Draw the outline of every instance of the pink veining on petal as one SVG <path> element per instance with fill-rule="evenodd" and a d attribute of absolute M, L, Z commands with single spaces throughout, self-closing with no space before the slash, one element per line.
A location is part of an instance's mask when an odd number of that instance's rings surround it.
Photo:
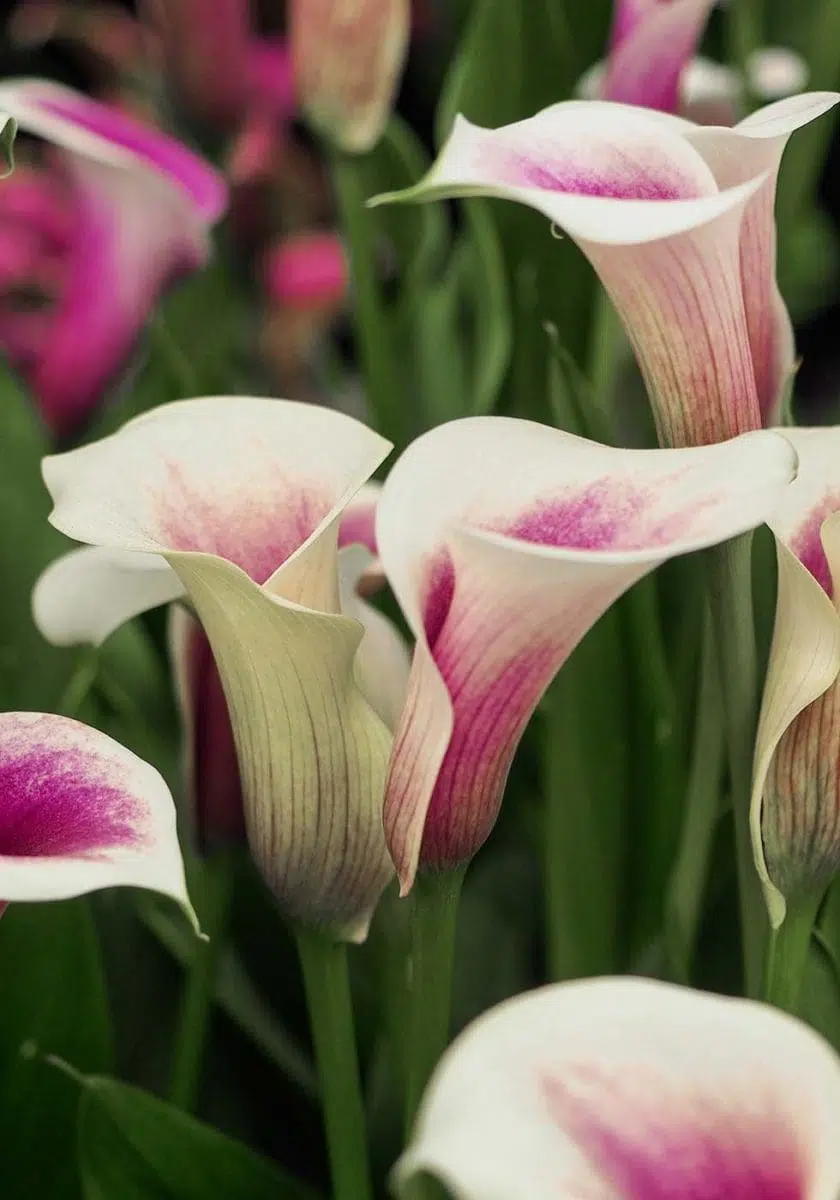
<path fill-rule="evenodd" d="M 238 566 L 260 585 L 308 539 L 332 507 L 329 496 L 318 494 L 314 487 L 300 492 L 293 508 L 281 489 L 276 508 L 267 495 L 256 499 L 249 494 L 233 499 L 229 497 L 210 498 L 199 493 L 185 478 L 176 466 L 170 465 L 166 491 L 161 497 L 155 532 L 171 549 L 186 552 L 192 551 L 216 555 Z"/>
<path fill-rule="evenodd" d="M 651 507 L 658 501 L 663 484 L 654 489 L 641 489 L 629 482 L 622 484 L 613 479 L 595 480 L 585 488 L 570 495 L 544 501 L 507 523 L 488 523 L 483 527 L 505 536 L 545 546 L 598 551 L 629 551 L 665 545 L 684 533 L 697 513 L 684 511 L 663 516 L 651 516 Z"/>
<path fill-rule="evenodd" d="M 718 1095 L 670 1096 L 667 1083 L 653 1075 L 646 1079 L 642 1066 L 625 1076 L 606 1073 L 593 1065 L 567 1065 L 562 1078 L 544 1077 L 540 1080 L 541 1095 L 560 1129 L 578 1145 L 607 1184 L 619 1194 L 638 1200 L 803 1200 L 807 1190 L 807 1170 L 796 1137 L 781 1115 L 771 1110 L 766 1116 L 725 1109 Z"/>
<path fill-rule="evenodd" d="M 45 112 L 82 128 L 126 149 L 167 175 L 185 190 L 206 221 L 213 222 L 223 213 L 226 203 L 226 189 L 221 176 L 199 157 L 177 140 L 128 116 L 119 110 L 81 96 L 64 97 L 50 95 L 36 97 L 37 106 Z"/>
<path fill-rule="evenodd" d="M 822 543 L 820 534 L 823 523 L 831 515 L 840 509 L 840 495 L 828 493 L 811 512 L 790 540 L 790 550 L 817 581 L 829 597 L 833 599 L 834 587 L 830 569 Z"/>
<path fill-rule="evenodd" d="M 443 547 L 430 557 L 426 572 L 423 605 L 423 625 L 430 650 L 433 652 L 450 610 L 455 592 L 455 572 L 451 554 Z"/>
<path fill-rule="evenodd" d="M 55 749 L 48 746 L 39 746 L 18 754 L 3 751 L 0 755 L 0 794 L 3 798 L 0 814 L 0 856 L 17 857 L 80 856 L 94 858 L 101 852 L 119 847 L 141 849 L 143 842 L 137 831 L 135 804 L 108 777 L 91 756 L 76 748 Z"/>

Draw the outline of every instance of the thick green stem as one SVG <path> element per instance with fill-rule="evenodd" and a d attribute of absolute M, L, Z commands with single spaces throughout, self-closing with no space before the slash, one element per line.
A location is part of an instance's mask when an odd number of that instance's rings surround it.
<path fill-rule="evenodd" d="M 729 770 L 734 819 L 746 995 L 759 996 L 768 922 L 759 879 L 753 859 L 749 817 L 757 701 L 757 673 L 752 591 L 752 533 L 746 533 L 710 551 L 710 601 L 720 667 L 720 678 L 727 731 Z"/>
<path fill-rule="evenodd" d="M 609 631 L 606 625 L 594 630 L 563 667 L 544 702 L 543 761 L 542 783 L 545 800 L 544 877 L 546 953 L 549 980 L 558 981 L 610 973 L 618 967 L 620 935 L 619 920 L 623 873 L 614 849 L 622 842 L 623 796 L 603 792 L 600 776 L 593 770 L 592 743 L 586 736 L 593 698 L 587 686 L 594 675 L 602 686 L 616 664 L 608 657 L 613 644 L 601 636 Z M 599 733 L 609 739 L 621 733 L 602 712 L 606 729 L 599 724 Z"/>
<path fill-rule="evenodd" d="M 465 869 L 421 873 L 416 880 L 412 893 L 410 980 L 408 1045 L 406 1051 L 405 1124 L 410 1133 L 425 1086 L 449 1041 L 450 1029 L 452 984 L 458 907 Z"/>
<path fill-rule="evenodd" d="M 613 403 L 619 364 L 619 349 L 622 343 L 622 326 L 611 300 L 599 282 L 595 290 L 590 328 L 587 370 L 592 395 L 593 409 L 587 415 L 588 432 L 590 436 L 609 444 L 615 444 L 616 436 L 614 407 Z"/>
<path fill-rule="evenodd" d="M 790 1013 L 796 1013 L 806 970 L 811 936 L 819 907 L 819 899 L 789 905 L 782 926 L 772 932 L 768 944 L 764 984 L 764 1000 Z"/>
<path fill-rule="evenodd" d="M 200 907 L 201 922 L 207 940 L 196 942 L 186 981 L 178 1033 L 176 1039 L 170 1089 L 171 1102 L 186 1111 L 193 1111 L 198 1094 L 205 1049 L 213 1005 L 216 968 L 227 932 L 233 884 L 232 864 L 228 855 L 221 853 L 207 859 L 203 868 L 204 902 Z"/>
<path fill-rule="evenodd" d="M 708 877 L 710 854 L 721 809 L 721 780 L 724 762 L 724 731 L 717 659 L 710 617 L 707 612 L 704 627 L 690 773 L 687 785 L 680 844 L 670 881 L 666 906 L 665 936 L 670 962 L 677 980 L 689 983 L 694 950 Z"/>
<path fill-rule="evenodd" d="M 390 334 L 391 323 L 386 312 L 378 275 L 374 215 L 364 206 L 367 199 L 359 163 L 353 157 L 337 155 L 333 158 L 332 171 L 336 201 L 349 252 L 353 292 L 355 330 L 368 405 L 376 428 L 399 448 L 408 441 L 406 404 Z"/>
<path fill-rule="evenodd" d="M 295 930 L 302 967 L 312 1036 L 322 1091 L 327 1145 L 330 1162 L 334 1200 L 372 1200 L 372 1187 L 368 1157 L 366 1126 L 356 1046 L 352 1002 L 348 975 L 346 946 L 334 940 L 326 933 L 302 927 Z"/>

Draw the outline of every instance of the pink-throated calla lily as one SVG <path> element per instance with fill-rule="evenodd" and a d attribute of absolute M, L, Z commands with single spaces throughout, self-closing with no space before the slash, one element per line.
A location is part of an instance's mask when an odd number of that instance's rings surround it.
<path fill-rule="evenodd" d="M 794 450 L 777 433 L 762 431 L 716 446 L 667 451 L 610 448 L 527 421 L 495 417 L 458 420 L 421 436 L 400 458 L 385 483 L 377 514 L 377 545 L 382 564 L 417 641 L 405 708 L 396 732 L 385 802 L 385 832 L 404 892 L 411 887 L 419 864 L 442 869 L 468 861 L 488 836 L 498 814 L 507 772 L 522 732 L 544 690 L 577 643 L 613 601 L 642 576 L 670 557 L 721 542 L 762 522 L 773 509 L 796 468 Z"/>
<path fill-rule="evenodd" d="M 409 1180 L 423 1170 L 441 1179 L 458 1200 L 554 1200 L 558 1196 L 593 1200 L 834 1200 L 840 1192 L 840 1144 L 835 1133 L 840 1101 L 840 1061 L 828 1043 L 802 1023 L 769 1007 L 639 979 L 602 979 L 551 986 L 507 1001 L 474 1022 L 447 1051 L 428 1087 L 409 1147 L 394 1171 L 397 1195 L 408 1194 Z"/>
<path fill-rule="evenodd" d="M 176 832 L 174 803 L 160 773 L 106 735 L 67 717 L 29 712 L 0 713 L 0 912 L 10 902 L 61 900 L 116 885 L 147 887 L 177 900 L 195 925 L 195 916 L 189 902 Z"/>
<path fill-rule="evenodd" d="M 70 433 L 101 400 L 106 386 L 126 360 L 158 298 L 171 281 L 204 263 L 210 251 L 209 230 L 225 209 L 226 191 L 219 174 L 178 142 L 124 114 L 61 85 L 33 78 L 0 84 L 0 110 L 13 117 L 21 130 L 46 142 L 44 159 L 16 173 L 0 191 L 0 287 L 7 300 L 0 318 L 0 346 L 31 389 L 48 425 L 59 435 Z M 17 295 L 28 297 L 27 303 L 16 304 Z"/>
<path fill-rule="evenodd" d="M 51 521 L 63 532 L 90 545 L 56 567 L 52 582 L 42 578 L 35 599 L 36 618 L 52 640 L 77 639 L 87 623 L 87 640 L 96 640 L 143 607 L 137 593 L 154 603 L 185 593 L 210 642 L 231 717 L 240 767 L 249 847 L 268 884 L 293 918 L 330 927 L 341 936 L 363 938 L 373 907 L 393 871 L 383 837 L 381 807 L 391 734 L 365 696 L 364 628 L 340 607 L 338 531 L 342 509 L 389 451 L 388 443 L 358 422 L 328 409 L 265 398 L 213 397 L 170 404 L 134 420 L 108 439 L 44 461 L 44 476 L 55 503 Z M 62 607 L 56 592 L 63 573 L 65 595 L 85 596 L 89 604 Z M 84 578 L 89 569 L 100 582 L 98 594 L 91 596 Z M 106 578 L 113 566 L 114 587 Z"/>
<path fill-rule="evenodd" d="M 342 150 L 354 153 L 366 152 L 376 143 L 388 119 L 409 43 L 411 23 L 411 0 L 289 0 L 289 36 L 296 86 L 302 108 L 311 123 Z"/>
<path fill-rule="evenodd" d="M 780 505 L 769 521 L 777 542 L 778 588 L 776 620 L 757 736 L 751 818 L 754 852 L 772 924 L 777 928 L 783 922 L 788 904 L 818 899 L 840 866 L 840 618 L 837 582 L 840 566 L 840 429 L 785 429 L 800 458 L 797 480 L 782 494 Z"/>
<path fill-rule="evenodd" d="M 226 701 L 211 647 L 200 624 L 181 603 L 172 605 L 169 617 L 169 638 L 177 698 L 182 717 L 184 736 L 184 775 L 194 834 L 202 850 L 246 839 L 245 816 L 235 743 Z M 389 728 L 395 727 L 404 699 L 410 665 L 408 649 L 393 625 L 364 599 L 384 583 L 383 571 L 371 554 L 375 551 L 374 520 L 380 484 L 365 483 L 343 512 L 338 532 L 341 612 L 360 621 L 365 630 L 356 660 L 356 670 L 367 699 Z M 64 607 L 61 572 L 67 570 L 60 559 L 43 575 L 37 594 L 55 602 L 60 615 Z M 97 586 L 93 573 L 86 582 Z M 55 617 L 47 619 L 46 626 L 53 627 Z"/>
<path fill-rule="evenodd" d="M 372 201 L 431 200 L 447 196 L 492 195 L 522 202 L 539 210 L 569 234 L 593 263 L 623 322 L 646 380 L 662 444 L 674 446 L 715 442 L 772 423 L 794 368 L 791 326 L 775 282 L 774 184 L 788 135 L 837 103 L 837 93 L 810 93 L 783 100 L 759 110 L 732 129 L 699 126 L 667 114 L 599 101 L 568 101 L 549 108 L 530 119 L 496 130 L 479 128 L 460 117 L 431 172 L 416 187 Z"/>

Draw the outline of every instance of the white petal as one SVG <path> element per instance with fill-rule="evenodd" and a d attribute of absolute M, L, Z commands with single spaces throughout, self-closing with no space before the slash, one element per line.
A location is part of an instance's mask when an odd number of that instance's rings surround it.
<path fill-rule="evenodd" d="M 412 1143 L 395 1171 L 399 1194 L 415 1172 L 426 1169 L 443 1180 L 460 1200 L 554 1200 L 559 1196 L 595 1200 L 640 1197 L 662 1200 L 702 1196 L 704 1200 L 834 1200 L 840 1190 L 840 1144 L 836 1136 L 836 1116 L 840 1103 L 840 1063 L 830 1046 L 804 1025 L 768 1007 L 637 979 L 601 979 L 550 987 L 510 1000 L 479 1019 L 451 1046 L 434 1075 L 421 1108 Z"/>
<path fill-rule="evenodd" d="M 202 398 L 165 405 L 129 423 L 112 436 L 69 453 L 44 459 L 43 475 L 55 503 L 51 523 L 75 539 L 118 549 L 157 553 L 195 551 L 225 557 L 261 582 L 334 516 L 383 459 L 390 445 L 362 424 L 337 412 L 311 405 L 271 399 L 237 396 Z"/>
<path fill-rule="evenodd" d="M 33 593 L 33 618 L 42 635 L 54 645 L 100 644 L 114 631 L 133 617 L 183 596 L 183 586 L 164 558 L 151 555 L 99 547 L 84 547 L 69 552 L 52 562 L 37 580 Z"/>

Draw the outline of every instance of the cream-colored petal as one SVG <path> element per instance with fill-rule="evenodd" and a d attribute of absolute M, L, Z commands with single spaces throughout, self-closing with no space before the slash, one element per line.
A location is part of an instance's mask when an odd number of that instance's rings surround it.
<path fill-rule="evenodd" d="M 352 544 L 339 552 L 341 611 L 361 624 L 365 630 L 356 658 L 356 677 L 358 685 L 374 710 L 390 730 L 395 730 L 405 703 L 412 656 L 404 637 L 389 619 L 365 600 L 363 584 L 376 560 L 361 544 Z"/>
<path fill-rule="evenodd" d="M 299 920 L 322 925 L 351 940 L 362 940 L 377 901 L 393 872 L 382 830 L 382 803 L 391 736 L 355 685 L 355 658 L 364 632 L 358 623 L 333 611 L 316 611 L 304 606 L 311 596 L 328 597 L 336 585 L 324 576 L 323 563 L 335 565 L 335 528 L 287 564 L 287 583 L 301 597 L 297 602 L 280 597 L 279 571 L 270 585 L 260 588 L 231 563 L 203 554 L 171 554 L 167 557 L 185 585 L 213 649 L 228 704 L 240 763 L 249 846 L 261 872 L 286 911 Z M 332 536 L 332 557 L 322 555 L 320 544 Z M 303 558 L 316 559 L 311 569 L 304 569 Z"/>

